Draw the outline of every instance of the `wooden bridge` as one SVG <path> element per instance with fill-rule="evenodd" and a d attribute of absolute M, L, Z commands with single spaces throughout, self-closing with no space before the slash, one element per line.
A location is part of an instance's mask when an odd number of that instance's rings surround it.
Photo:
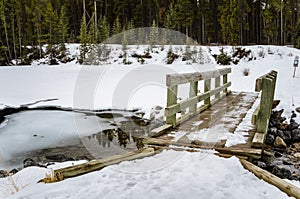
<path fill-rule="evenodd" d="M 231 84 L 228 80 L 228 75 L 231 71 L 230 67 L 223 69 L 205 72 L 174 74 L 167 75 L 166 84 L 168 89 L 167 106 L 165 110 L 166 120 L 166 124 L 152 131 L 152 138 L 145 139 L 145 143 L 155 148 L 167 148 L 169 145 L 208 149 L 214 149 L 218 151 L 222 154 L 236 155 L 248 157 L 258 158 L 262 155 L 264 142 L 273 103 L 277 72 L 273 71 L 257 79 L 255 89 L 256 92 L 232 92 L 227 89 Z M 189 97 L 183 101 L 177 102 L 178 87 L 183 84 L 189 84 L 190 90 Z M 228 144 L 230 138 L 235 136 L 246 141 L 241 144 Z M 197 92 L 201 84 L 203 87 L 204 93 Z M 256 100 L 258 99 L 260 90 L 261 92 L 260 105 Z M 253 107 L 255 102 L 257 103 L 257 108 Z M 248 127 L 243 129 L 243 125 Z"/>

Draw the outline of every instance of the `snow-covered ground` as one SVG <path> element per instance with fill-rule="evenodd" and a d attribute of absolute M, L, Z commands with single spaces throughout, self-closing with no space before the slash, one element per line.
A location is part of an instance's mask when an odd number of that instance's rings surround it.
<path fill-rule="evenodd" d="M 165 151 L 155 156 L 129 162 L 122 162 L 121 164 L 108 167 L 102 170 L 53 184 L 36 184 L 37 181 L 44 177 L 44 173 L 50 172 L 50 169 L 33 168 L 29 168 L 16 174 L 13 178 L 18 186 L 25 186 L 22 190 L 9 198 L 28 198 L 32 199 L 49 198 L 54 198 L 58 199 L 67 198 L 105 198 L 109 199 L 114 198 L 206 198 L 234 198 L 238 199 L 242 197 L 246 199 L 252 199 L 256 198 L 265 199 L 283 199 L 288 197 L 276 188 L 255 177 L 254 175 L 243 168 L 237 158 L 223 159 L 207 152 L 201 152 L 193 153 L 169 151 Z M 14 191 L 11 186 L 11 191 Z"/>
<path fill-rule="evenodd" d="M 0 198 L 103 198 L 210 198 L 281 198 L 289 198 L 276 188 L 260 180 L 243 168 L 236 158 L 225 159 L 218 157 L 207 151 L 194 153 L 166 151 L 155 156 L 108 167 L 103 170 L 53 184 L 35 183 L 46 175 L 52 169 L 32 168 L 26 168 L 12 177 L 0 180 Z M 33 106 L 45 105 L 58 105 L 66 107 L 95 109 L 104 108 L 120 108 L 124 109 L 139 108 L 146 112 L 146 117 L 150 117 L 150 109 L 158 105 L 165 108 L 166 102 L 165 74 L 209 70 L 225 67 L 216 65 L 211 53 L 219 53 L 220 47 L 201 47 L 205 52 L 206 62 L 203 66 L 178 60 L 172 65 L 165 65 L 165 59 L 168 48 L 158 53 L 154 53 L 152 59 L 146 60 L 146 64 L 142 65 L 132 58 L 133 65 L 125 65 L 112 61 L 118 58 L 118 49 L 111 59 L 113 64 L 109 65 L 89 66 L 82 66 L 72 63 L 56 66 L 37 65 L 20 67 L 0 67 L 0 107 L 11 106 L 18 106 L 44 99 L 59 99 L 54 101 L 39 103 Z M 292 79 L 293 71 L 293 61 L 300 51 L 294 48 L 273 46 L 249 46 L 245 49 L 251 49 L 253 56 L 257 59 L 251 61 L 241 60 L 238 65 L 232 65 L 232 74 L 228 77 L 232 83 L 231 90 L 238 91 L 254 91 L 255 79 L 271 70 L 278 70 L 278 77 L 275 98 L 281 100 L 279 107 L 285 109 L 285 114 L 288 118 L 292 110 L 300 105 L 300 77 L 300 73 L 297 69 L 296 77 Z M 0 137 L 1 141 L 8 136 L 3 129 L 14 122 L 8 119 L 5 125 L 0 126 Z M 185 98 L 187 91 L 183 86 L 180 97 Z M 250 70 L 249 76 L 244 76 L 243 72 L 246 67 Z M 227 52 L 232 51 L 232 47 L 226 45 L 223 50 Z M 5 155 L 0 153 L 0 165 L 4 165 L 1 157 Z M 131 45 L 131 52 L 137 51 L 135 47 Z M 12 148 L 19 147 L 10 142 Z M 247 128 L 248 123 L 240 128 Z M 71 45 L 73 52 L 76 48 Z M 296 121 L 300 122 L 299 116 Z M 260 55 L 264 54 L 264 58 Z"/>

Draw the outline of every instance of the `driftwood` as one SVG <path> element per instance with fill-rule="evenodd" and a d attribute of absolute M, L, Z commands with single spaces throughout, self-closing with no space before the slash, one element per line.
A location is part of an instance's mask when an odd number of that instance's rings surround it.
<path fill-rule="evenodd" d="M 296 199 L 300 199 L 300 188 L 297 187 L 272 174 L 258 167 L 251 163 L 246 160 L 241 159 L 240 161 L 244 168 L 245 168 L 254 174 L 259 178 L 275 186 L 285 193 L 289 196 L 295 197 Z"/>
<path fill-rule="evenodd" d="M 54 170 L 52 175 L 48 175 L 43 179 L 39 181 L 42 182 L 49 183 L 53 182 L 57 182 L 65 179 L 68 178 L 74 177 L 102 169 L 105 167 L 115 164 L 117 164 L 123 161 L 128 161 L 141 158 L 147 157 L 155 154 L 155 152 L 153 148 L 147 148 L 147 149 L 130 152 L 125 154 L 112 156 L 105 158 L 97 160 L 92 161 L 78 165 L 72 166 L 65 168 Z"/>

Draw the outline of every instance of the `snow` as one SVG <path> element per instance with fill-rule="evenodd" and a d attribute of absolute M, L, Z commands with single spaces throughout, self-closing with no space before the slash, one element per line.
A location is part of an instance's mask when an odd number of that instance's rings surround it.
<path fill-rule="evenodd" d="M 110 166 L 100 171 L 90 173 L 79 177 L 68 179 L 58 183 L 50 184 L 36 183 L 47 173 L 51 173 L 51 168 L 39 168 L 33 167 L 24 169 L 11 177 L 0 179 L 0 198 L 93 198 L 230 198 L 276 198 L 280 199 L 289 197 L 275 187 L 260 180 L 243 168 L 236 158 L 225 159 L 215 156 L 213 152 L 203 151 L 192 153 L 169 150 L 151 157 Z M 123 65 L 118 57 L 120 52 L 120 47 L 114 46 L 110 65 L 88 66 L 80 66 L 74 62 L 53 67 L 42 65 L 11 67 L 0 67 L 0 108 L 7 106 L 18 106 L 45 99 L 59 99 L 54 101 L 38 103 L 32 106 L 49 105 L 56 105 L 66 107 L 91 109 L 114 108 L 128 109 L 140 108 L 146 113 L 146 117 L 150 117 L 152 108 L 158 106 L 165 107 L 166 103 L 165 74 L 211 70 L 224 67 L 217 66 L 211 55 L 220 53 L 220 47 L 202 47 L 205 53 L 205 65 L 199 65 L 178 60 L 171 65 L 166 65 L 164 61 L 168 47 L 154 54 L 152 59 L 146 60 L 146 64 L 140 65 L 136 59 L 132 59 L 133 65 Z M 300 73 L 297 69 L 296 77 L 292 78 L 294 57 L 300 53 L 297 49 L 281 46 L 246 46 L 256 59 L 251 61 L 241 60 L 238 65 L 231 65 L 232 73 L 228 78 L 233 82 L 230 90 L 254 92 L 255 79 L 271 70 L 278 70 L 278 77 L 275 98 L 281 100 L 279 107 L 285 109 L 284 115 L 289 118 L 291 111 L 300 105 L 300 79 Z M 3 149 L 13 151 L 19 147 L 23 150 L 30 149 L 30 145 L 26 146 L 18 145 L 23 141 L 31 142 L 41 136 L 46 136 L 51 133 L 39 131 L 38 136 L 33 138 L 31 128 L 25 128 L 31 121 L 25 119 L 24 115 L 29 114 L 25 112 L 8 117 L 6 123 L 0 127 L 0 135 L 5 136 L 6 141 L 1 138 L 0 163 L 5 155 L 10 155 Z M 192 136 L 199 138 L 203 135 L 206 140 L 210 137 L 219 139 L 228 138 L 228 145 L 245 142 L 244 134 L 251 126 L 249 119 L 257 101 L 235 132 L 234 137 L 226 132 L 222 134 L 207 134 L 207 130 L 202 130 Z M 72 140 L 76 131 L 62 132 L 56 126 L 52 124 L 57 136 L 43 145 L 57 144 L 58 139 L 64 141 Z M 82 133 L 88 136 L 98 124 L 92 119 L 85 122 L 86 129 Z M 50 113 L 45 114 L 34 126 L 45 125 L 45 120 L 50 123 L 55 120 Z M 70 119 L 70 115 L 63 114 L 56 119 L 66 121 L 65 125 L 73 125 Z M 179 94 L 179 98 L 184 99 L 188 92 L 183 85 Z M 144 52 L 142 47 L 129 46 L 129 53 L 136 51 Z M 71 54 L 76 54 L 78 45 L 69 45 Z M 232 52 L 232 46 L 224 46 L 224 52 Z M 176 46 L 173 50 L 180 53 L 184 47 Z M 249 76 L 244 76 L 243 71 L 247 67 L 250 71 Z M 174 135 L 174 140 L 178 140 L 183 134 Z M 216 130 L 222 132 L 222 126 L 215 126 Z M 83 114 L 77 113 L 75 117 L 83 118 Z M 23 123 L 14 117 L 22 117 Z M 12 185 L 17 182 L 17 189 Z M 13 131 L 13 125 L 17 130 Z"/>
<path fill-rule="evenodd" d="M 46 184 L 40 183 L 33 186 L 28 185 L 24 189 L 8 198 L 29 198 L 33 199 L 46 198 L 54 198 L 58 199 L 69 198 L 74 198 L 78 199 L 83 198 L 177 198 L 205 198 L 209 199 L 218 198 L 239 198 L 242 196 L 246 199 L 258 198 L 267 199 L 271 198 L 278 199 L 288 198 L 286 195 L 276 188 L 258 179 L 254 175 L 243 168 L 237 158 L 232 158 L 228 159 L 220 158 L 210 153 L 198 152 L 199 153 L 178 152 L 172 151 L 164 151 L 160 154 L 140 160 L 122 162 L 118 165 L 107 167 L 99 171 L 87 174 L 79 177 L 68 179 L 58 183 L 50 184 Z M 33 183 L 44 177 L 43 173 L 51 171 L 49 169 L 31 168 L 27 168 L 14 177 L 27 176 L 27 183 L 31 182 Z M 34 172 L 30 178 L 27 174 Z M 8 179 L 0 179 L 2 181 Z"/>

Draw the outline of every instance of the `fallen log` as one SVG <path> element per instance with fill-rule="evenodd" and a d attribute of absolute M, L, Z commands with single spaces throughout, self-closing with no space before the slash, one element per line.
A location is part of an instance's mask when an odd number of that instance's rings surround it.
<path fill-rule="evenodd" d="M 289 196 L 295 197 L 296 199 L 300 199 L 300 188 L 297 187 L 270 173 L 269 172 L 262 169 L 251 163 L 246 160 L 240 159 L 240 161 L 244 168 L 248 170 L 254 174 L 254 175 L 270 184 L 274 185 Z"/>
<path fill-rule="evenodd" d="M 115 164 L 117 164 L 123 161 L 128 161 L 142 158 L 150 156 L 155 154 L 155 152 L 153 148 L 147 148 L 145 149 L 127 153 L 125 154 L 112 156 L 105 158 L 97 160 L 92 161 L 78 165 L 68 167 L 55 170 L 53 172 L 51 175 L 47 175 L 44 179 L 40 180 L 39 182 L 49 183 L 61 181 L 67 178 L 75 177 L 81 175 L 91 172 L 96 171 L 108 166 Z"/>

